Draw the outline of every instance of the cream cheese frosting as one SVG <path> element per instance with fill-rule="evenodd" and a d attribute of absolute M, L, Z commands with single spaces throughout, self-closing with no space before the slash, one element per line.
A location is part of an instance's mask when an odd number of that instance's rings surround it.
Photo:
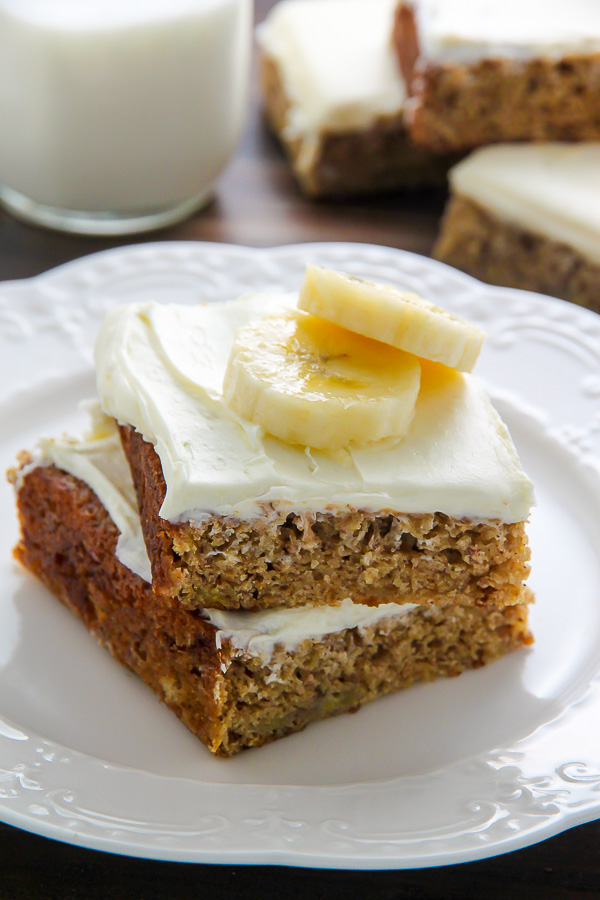
<path fill-rule="evenodd" d="M 147 582 L 151 582 L 150 564 L 143 539 L 134 490 L 127 461 L 123 452 L 114 420 L 103 415 L 98 405 L 91 403 L 88 407 L 92 417 L 91 428 L 83 440 L 64 439 L 60 440 L 40 439 L 32 466 L 53 464 L 85 482 L 97 495 L 120 532 L 116 553 L 120 562 Z M 385 603 L 374 607 L 354 603 L 348 597 L 337 606 L 306 606 L 288 609 L 235 612 L 204 609 L 202 615 L 218 629 L 216 640 L 219 648 L 226 639 L 236 649 L 268 660 L 276 647 L 292 650 L 306 639 L 318 640 L 327 635 L 351 628 L 366 628 L 388 619 L 399 620 L 417 608 L 414 604 Z"/>
<path fill-rule="evenodd" d="M 467 64 L 486 58 L 505 58 L 521 60 L 541 57 L 560 58 L 564 56 L 600 53 L 600 4 L 595 0 L 546 0 L 542 3 L 537 0 L 414 0 L 421 54 L 427 62 Z"/>
<path fill-rule="evenodd" d="M 235 647 L 256 656 L 271 657 L 275 646 L 291 649 L 305 640 L 317 640 L 326 635 L 351 628 L 367 628 L 388 619 L 399 620 L 418 608 L 416 604 L 406 603 L 402 604 L 386 603 L 374 607 L 355 603 L 346 597 L 339 606 L 304 606 L 287 609 L 278 609 L 255 612 L 224 612 L 213 610 L 204 611 L 212 624 L 219 628 L 220 634 L 217 639 L 218 647 L 226 637 Z"/>
<path fill-rule="evenodd" d="M 42 438 L 38 443 L 33 464 L 52 464 L 85 482 L 100 499 L 120 533 L 116 550 L 117 558 L 128 568 L 146 581 L 151 581 L 150 565 L 143 540 L 134 488 L 128 464 L 121 447 L 118 431 L 114 419 L 104 416 L 98 404 L 88 404 L 91 417 L 91 428 L 83 440 L 57 439 Z"/>
<path fill-rule="evenodd" d="M 257 32 L 258 40 L 264 53 L 276 62 L 283 79 L 286 95 L 290 101 L 286 137 L 305 136 L 322 130 L 335 131 L 368 127 L 378 116 L 397 115 L 403 110 L 405 91 L 391 43 L 394 0 L 284 0 L 275 6 Z"/>
<path fill-rule="evenodd" d="M 534 233 L 571 246 L 592 262 L 600 264 L 600 142 L 574 144 L 530 144 L 496 145 L 476 151 L 452 169 L 449 176 L 452 191 L 466 197 L 499 218 Z"/>
<path fill-rule="evenodd" d="M 527 518 L 533 497 L 531 484 L 524 473 L 507 430 L 478 382 L 471 376 L 450 372 L 439 379 L 439 369 L 424 367 L 412 425 L 403 439 L 350 448 L 336 455 L 287 444 L 263 433 L 259 427 L 232 412 L 223 399 L 222 382 L 236 329 L 271 312 L 296 307 L 297 295 L 255 294 L 225 303 L 185 306 L 138 303 L 112 310 L 104 321 L 95 346 L 98 391 L 103 410 L 123 424 L 130 424 L 156 447 L 163 469 L 167 489 L 160 516 L 173 522 L 200 521 L 209 516 L 229 516 L 242 519 L 353 508 L 373 512 L 389 511 L 400 514 L 438 512 L 452 516 L 518 522 Z"/>

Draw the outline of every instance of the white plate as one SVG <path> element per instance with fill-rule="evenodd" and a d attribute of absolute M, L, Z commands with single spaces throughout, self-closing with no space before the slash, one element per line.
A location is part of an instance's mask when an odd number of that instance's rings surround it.
<path fill-rule="evenodd" d="M 82 625 L 9 559 L 17 531 L 10 488 L 2 485 L 0 636 L 0 814 L 6 822 L 61 840 L 131 855 L 177 860 L 362 868 L 415 867 L 473 860 L 522 847 L 600 814 L 600 317 L 566 303 L 526 293 L 488 287 L 428 259 L 392 249 L 354 244 L 319 244 L 264 250 L 194 243 L 164 243 L 118 249 L 83 259 L 30 281 L 0 285 L 0 462 L 5 467 L 42 432 L 54 434 L 79 428 L 76 401 L 94 393 L 90 348 L 103 313 L 114 304 L 143 297 L 188 303 L 229 298 L 248 290 L 295 289 L 308 260 L 380 280 L 406 285 L 485 327 L 489 335 L 478 367 L 510 427 L 524 463 L 536 486 L 538 505 L 531 518 L 535 646 L 478 671 L 411 689 L 229 761 L 213 759 L 151 692 L 92 642 Z"/>

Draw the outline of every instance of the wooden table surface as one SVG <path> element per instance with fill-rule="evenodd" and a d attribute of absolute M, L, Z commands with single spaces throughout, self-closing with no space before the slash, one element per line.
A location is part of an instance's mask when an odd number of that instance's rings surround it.
<path fill-rule="evenodd" d="M 527 849 L 479 862 L 435 869 L 382 872 L 340 872 L 267 867 L 208 866 L 137 860 L 65 845 L 0 824 L 0 900 L 111 898 L 118 900 L 159 900 L 218 897 L 269 898 L 376 898 L 383 900 L 406 898 L 457 900 L 480 900 L 578 898 L 600 899 L 600 821 L 583 825 Z M 301 198 L 280 151 L 262 124 L 254 79 L 247 126 L 240 149 L 219 183 L 216 197 L 210 206 L 190 220 L 174 228 L 130 241 L 80 238 L 29 227 L 0 212 L 0 280 L 26 278 L 83 255 L 113 246 L 145 240 L 203 240 L 265 246 L 312 241 L 354 241 L 381 244 L 427 254 L 432 245 L 445 199 L 443 192 L 423 192 L 348 203 L 313 203 Z M 257 18 L 261 18 L 274 0 L 257 0 Z"/>

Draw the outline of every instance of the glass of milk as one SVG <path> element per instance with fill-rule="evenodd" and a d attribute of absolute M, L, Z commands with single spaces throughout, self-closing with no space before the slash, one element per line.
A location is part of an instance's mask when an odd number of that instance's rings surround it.
<path fill-rule="evenodd" d="M 243 125 L 251 44 L 252 0 L 0 0 L 0 202 L 15 215 L 32 222 L 70 232 L 111 235 L 127 234 L 166 226 L 184 218 L 209 201 L 215 181 L 234 149 Z"/>

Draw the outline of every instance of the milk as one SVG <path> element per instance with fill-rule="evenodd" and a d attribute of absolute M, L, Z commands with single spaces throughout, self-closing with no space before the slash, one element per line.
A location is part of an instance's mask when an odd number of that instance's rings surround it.
<path fill-rule="evenodd" d="M 15 191 L 21 199 L 43 207 L 94 214 L 108 211 L 121 218 L 160 215 L 184 204 L 201 202 L 234 149 L 243 121 L 251 35 L 252 0 L 0 0 L 0 181 L 5 190 L 0 195 L 10 206 Z"/>

